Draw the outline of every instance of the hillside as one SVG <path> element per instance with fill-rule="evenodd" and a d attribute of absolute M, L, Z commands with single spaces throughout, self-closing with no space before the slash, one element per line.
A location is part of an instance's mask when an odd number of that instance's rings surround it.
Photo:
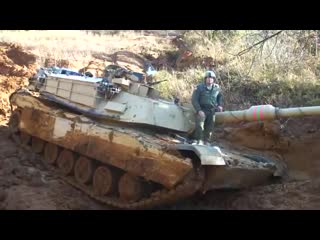
<path fill-rule="evenodd" d="M 28 84 L 28 80 L 40 66 L 57 65 L 90 72 L 99 77 L 108 64 L 117 64 L 136 71 L 143 71 L 144 63 L 149 62 L 157 69 L 156 80 L 169 80 L 156 86 L 162 93 L 162 97 L 168 99 L 179 97 L 182 101 L 189 102 L 194 86 L 203 80 L 203 70 L 212 68 L 217 72 L 218 80 L 225 97 L 225 110 L 245 109 L 253 105 L 264 104 L 271 104 L 278 107 L 287 107 L 319 105 L 320 84 L 319 79 L 320 60 L 314 36 L 315 31 L 283 31 L 272 37 L 277 31 L 172 31 L 168 32 L 144 31 L 121 31 L 117 32 L 105 31 L 0 31 L 0 129 L 1 133 L 0 158 L 0 209 L 106 209 L 107 207 L 96 203 L 88 197 L 64 183 L 45 168 L 38 157 L 17 147 L 8 137 L 7 123 L 11 113 L 8 97 L 13 91 Z M 287 173 L 282 182 L 239 192 L 211 192 L 204 196 L 199 196 L 167 208 L 177 209 L 318 209 L 320 167 L 318 162 L 320 145 L 319 117 L 308 117 L 301 119 L 288 119 L 264 123 L 246 123 L 218 126 L 216 130 L 216 142 L 225 141 L 263 151 L 269 151 L 281 155 Z"/>

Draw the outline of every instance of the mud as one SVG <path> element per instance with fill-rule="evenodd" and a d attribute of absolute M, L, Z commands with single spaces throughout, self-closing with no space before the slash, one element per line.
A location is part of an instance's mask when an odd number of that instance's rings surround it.
<path fill-rule="evenodd" d="M 209 192 L 205 195 L 199 195 L 179 203 L 174 206 L 169 206 L 163 207 L 160 209 L 177 210 L 320 210 L 320 181 L 318 180 L 310 181 L 312 180 L 305 180 L 303 181 L 298 181 L 283 183 L 273 184 L 266 186 L 254 187 L 256 188 L 240 191 L 213 191 Z"/>
<path fill-rule="evenodd" d="M 7 119 L 10 114 L 10 106 L 8 96 L 15 90 L 20 87 L 28 84 L 28 80 L 36 71 L 37 66 L 36 61 L 36 56 L 31 53 L 24 50 L 18 45 L 5 43 L 1 42 L 0 45 L 0 124 L 3 124 Z"/>
<path fill-rule="evenodd" d="M 318 179 L 320 175 L 320 116 L 314 116 L 293 119 L 295 118 L 284 119 L 280 121 L 276 121 L 261 123 L 255 122 L 241 124 L 243 125 L 225 127 L 219 134 L 219 141 L 228 141 L 235 145 L 248 147 L 262 151 L 270 151 L 281 155 L 283 161 L 287 168 L 287 178 L 291 180 L 297 180 Z"/>
<path fill-rule="evenodd" d="M 58 209 L 62 210 L 73 209 L 109 209 L 105 206 L 102 206 L 80 192 L 63 182 L 57 177 L 53 175 L 47 170 L 39 157 L 22 149 L 19 149 L 8 136 L 7 128 L 3 126 L 0 129 L 0 209 L 11 210 L 25 209 L 30 210 L 39 210 L 44 209 L 53 210 Z"/>

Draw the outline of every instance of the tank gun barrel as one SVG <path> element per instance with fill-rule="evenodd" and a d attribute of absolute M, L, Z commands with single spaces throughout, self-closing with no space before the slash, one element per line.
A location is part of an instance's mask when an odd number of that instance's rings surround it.
<path fill-rule="evenodd" d="M 230 111 L 220 112 L 216 113 L 216 123 L 227 123 L 245 121 L 261 121 L 292 117 L 302 117 L 307 116 L 320 115 L 320 106 L 305 107 L 287 108 L 277 108 L 271 105 L 260 105 L 256 106 L 253 106 L 246 110 L 234 111 Z"/>

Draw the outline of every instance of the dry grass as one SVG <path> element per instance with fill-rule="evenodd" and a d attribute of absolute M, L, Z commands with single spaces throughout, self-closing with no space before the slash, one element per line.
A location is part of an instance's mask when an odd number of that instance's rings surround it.
<path fill-rule="evenodd" d="M 192 93 L 196 85 L 203 80 L 204 69 L 200 68 L 191 68 L 183 72 L 179 72 L 171 71 L 169 72 L 165 70 L 160 70 L 155 76 L 156 81 L 167 80 L 167 82 L 163 82 L 155 86 L 157 89 L 162 92 L 162 96 L 167 99 L 172 99 L 176 97 L 180 98 L 182 102 L 189 102 Z"/>
<path fill-rule="evenodd" d="M 306 47 L 300 42 L 308 37 L 307 33 L 295 31 L 285 32 L 278 37 L 270 40 L 265 43 L 262 48 L 257 47 L 240 56 L 233 56 L 262 39 L 261 31 L 238 31 L 231 37 L 222 36 L 213 40 L 206 37 L 198 31 L 191 31 L 185 36 L 189 44 L 196 56 L 208 56 L 213 58 L 217 64 L 215 68 L 218 76 L 218 82 L 221 86 L 225 96 L 226 109 L 234 109 L 245 108 L 255 104 L 271 104 L 281 107 L 314 105 L 320 103 L 320 57 L 313 54 L 310 47 Z M 172 72 L 166 72 L 160 73 L 157 77 L 160 79 L 170 79 L 170 83 L 163 83 L 158 88 L 164 91 L 164 96 L 168 97 L 175 96 L 179 96 L 183 99 L 190 100 L 193 86 L 202 80 L 202 74 L 205 69 L 190 69 L 182 73 Z M 311 47 L 314 46 L 314 42 L 308 40 Z"/>
<path fill-rule="evenodd" d="M 159 52 L 168 48 L 170 48 L 169 42 L 163 38 L 155 36 L 145 36 L 138 32 L 132 31 L 122 31 L 117 34 L 103 35 L 94 34 L 89 32 L 77 30 L 44 30 L 40 31 L 36 30 L 24 31 L 0 31 L 0 41 L 3 41 L 13 43 L 17 43 L 30 50 L 39 57 L 39 63 L 43 65 L 45 58 L 52 58 L 57 60 L 62 59 L 79 62 L 81 64 L 87 64 L 92 58 L 92 53 L 99 53 L 110 54 L 120 50 L 128 50 L 137 53 L 144 51 L 151 51 Z"/>

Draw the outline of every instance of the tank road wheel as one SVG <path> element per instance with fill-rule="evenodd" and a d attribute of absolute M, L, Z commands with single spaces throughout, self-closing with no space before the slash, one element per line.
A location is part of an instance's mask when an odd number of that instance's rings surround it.
<path fill-rule="evenodd" d="M 41 153 L 43 150 L 45 142 L 42 140 L 36 137 L 32 137 L 31 144 L 32 151 L 36 153 Z"/>
<path fill-rule="evenodd" d="M 93 164 L 91 160 L 85 157 L 81 156 L 80 156 L 78 160 L 76 161 L 75 166 L 75 177 L 77 181 L 84 184 L 89 182 L 92 178 L 93 170 Z"/>
<path fill-rule="evenodd" d="M 71 151 L 65 150 L 63 150 L 59 155 L 59 156 L 57 160 L 57 165 L 60 170 L 62 173 L 62 174 L 66 176 L 71 174 L 73 170 L 74 166 L 75 158 L 74 160 L 74 155 Z"/>
<path fill-rule="evenodd" d="M 31 139 L 31 136 L 28 134 L 24 132 L 20 132 L 20 140 L 23 145 L 27 146 L 29 143 Z"/>
<path fill-rule="evenodd" d="M 125 173 L 126 174 L 122 175 L 119 181 L 118 190 L 119 188 L 120 199 L 126 201 L 130 202 L 131 201 L 136 201 L 140 199 L 142 195 L 142 192 L 143 188 L 141 180 L 138 177 L 130 175 L 131 174 Z"/>
<path fill-rule="evenodd" d="M 56 145 L 51 143 L 47 143 L 45 147 L 44 154 L 44 159 L 47 163 L 52 164 L 54 164 L 55 163 L 59 153 L 59 147 Z"/>
<path fill-rule="evenodd" d="M 99 166 L 95 171 L 93 179 L 93 188 L 95 193 L 100 196 L 106 195 L 110 193 L 114 190 L 116 181 L 114 176 L 109 168 L 105 166 Z"/>

